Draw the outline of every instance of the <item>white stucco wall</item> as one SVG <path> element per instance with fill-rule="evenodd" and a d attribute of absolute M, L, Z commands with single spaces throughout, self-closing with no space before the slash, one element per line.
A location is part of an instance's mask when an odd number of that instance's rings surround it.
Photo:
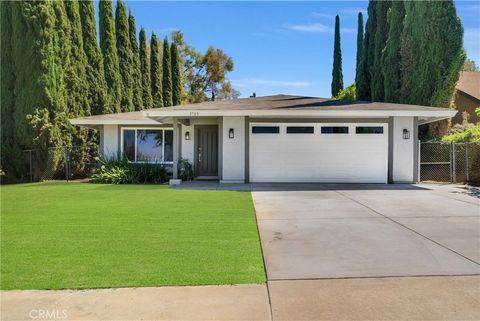
<path fill-rule="evenodd" d="M 189 161 L 192 165 L 194 161 L 194 136 L 195 136 L 193 124 L 191 122 L 190 126 L 181 125 L 181 130 L 181 158 L 189 160 Z M 189 131 L 190 139 L 188 140 L 185 139 L 185 133 Z"/>
<path fill-rule="evenodd" d="M 414 135 L 415 132 L 414 127 L 414 117 L 394 117 L 393 122 L 393 173 L 393 181 L 397 183 L 402 182 L 415 182 L 414 173 L 414 166 L 417 166 L 414 161 L 414 143 L 415 142 Z M 403 130 L 406 129 L 410 132 L 410 139 L 403 139 Z"/>
<path fill-rule="evenodd" d="M 243 182 L 245 178 L 245 117 L 223 117 L 222 128 L 222 182 Z M 229 131 L 232 127 L 234 131 L 234 138 L 229 138 Z"/>
<path fill-rule="evenodd" d="M 101 152 L 103 157 L 113 156 L 118 154 L 119 139 L 118 126 L 116 125 L 103 125 L 103 128 L 101 128 Z"/>

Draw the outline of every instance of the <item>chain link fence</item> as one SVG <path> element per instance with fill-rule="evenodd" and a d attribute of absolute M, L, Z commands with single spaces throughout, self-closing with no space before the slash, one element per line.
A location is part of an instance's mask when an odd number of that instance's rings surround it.
<path fill-rule="evenodd" d="M 20 172 L 25 174 L 21 178 L 22 181 L 28 181 L 32 182 L 46 180 L 67 180 L 85 178 L 90 176 L 97 165 L 99 160 L 99 149 L 98 145 L 84 145 L 80 146 L 68 146 L 54 147 L 50 148 L 46 151 L 42 150 L 24 150 L 20 162 Z"/>
<path fill-rule="evenodd" d="M 460 183 L 467 183 L 480 184 L 480 143 L 453 143 L 431 142 L 422 142 L 420 145 L 420 162 L 419 181 L 426 181 Z"/>

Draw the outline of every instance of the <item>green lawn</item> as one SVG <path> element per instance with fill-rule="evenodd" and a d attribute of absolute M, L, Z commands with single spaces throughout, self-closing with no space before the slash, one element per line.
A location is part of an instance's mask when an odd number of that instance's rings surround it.
<path fill-rule="evenodd" d="M 1 186 L 1 289 L 47 289 L 216 284 L 260 283 L 266 281 L 251 196 L 249 192 L 173 190 L 166 186 L 148 185 L 103 185 L 80 183 L 47 182 L 47 183 Z"/>

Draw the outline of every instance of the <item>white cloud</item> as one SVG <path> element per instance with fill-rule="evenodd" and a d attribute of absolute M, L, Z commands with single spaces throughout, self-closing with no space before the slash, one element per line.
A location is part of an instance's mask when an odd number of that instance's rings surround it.
<path fill-rule="evenodd" d="M 333 29 L 323 24 L 319 23 L 304 23 L 306 24 L 286 25 L 285 24 L 284 28 L 295 31 L 305 32 L 316 33 L 330 33 L 334 30 Z"/>
<path fill-rule="evenodd" d="M 242 80 L 232 80 L 232 85 L 235 87 L 241 88 L 257 86 L 275 86 L 296 87 L 308 87 L 312 85 L 309 81 L 290 81 L 282 80 L 260 79 L 244 79 Z"/>
<path fill-rule="evenodd" d="M 318 12 L 315 11 L 311 13 L 312 16 L 322 18 L 326 18 L 333 19 L 335 18 L 335 14 L 326 13 Z"/>

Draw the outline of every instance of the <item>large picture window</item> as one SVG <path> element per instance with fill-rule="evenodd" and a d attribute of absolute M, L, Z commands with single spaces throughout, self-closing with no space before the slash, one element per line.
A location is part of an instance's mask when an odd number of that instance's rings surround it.
<path fill-rule="evenodd" d="M 122 152 L 129 161 L 134 162 L 141 162 L 168 163 L 173 161 L 173 130 L 169 129 L 139 128 L 133 129 L 122 129 Z"/>

